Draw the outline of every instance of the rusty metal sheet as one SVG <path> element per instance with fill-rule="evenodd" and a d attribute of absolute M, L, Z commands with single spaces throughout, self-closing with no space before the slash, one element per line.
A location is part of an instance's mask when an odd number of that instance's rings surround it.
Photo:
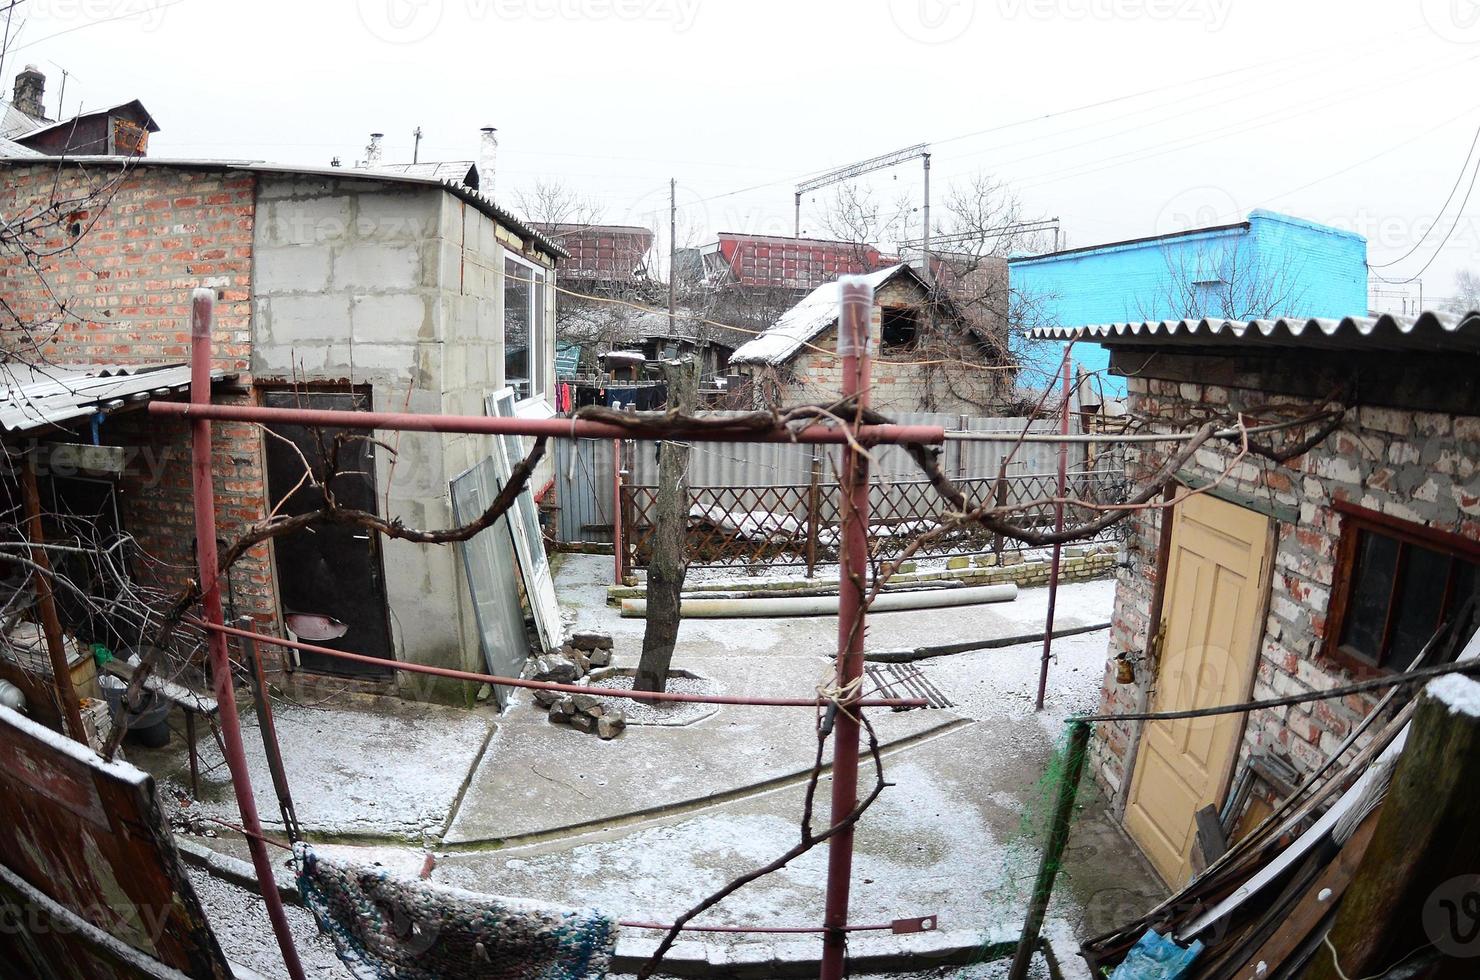
<path fill-rule="evenodd" d="M 104 763 L 92 750 L 0 706 L 0 844 L 0 921 L 21 923 L 21 928 L 0 930 L 0 961 L 32 965 L 35 976 L 73 976 L 74 972 L 60 964 L 79 964 L 77 976 L 132 978 L 172 975 L 169 970 L 197 978 L 227 978 L 232 975 L 183 868 L 163 815 L 152 777 L 123 762 Z M 99 939 L 101 933 L 139 957 L 128 956 Z M 90 928 L 63 928 L 73 920 Z"/>

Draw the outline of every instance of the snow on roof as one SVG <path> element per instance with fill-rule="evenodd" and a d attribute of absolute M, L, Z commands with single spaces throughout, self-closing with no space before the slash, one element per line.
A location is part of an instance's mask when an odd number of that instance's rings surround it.
<path fill-rule="evenodd" d="M 839 282 L 833 281 L 819 286 L 781 316 L 774 325 L 738 348 L 730 359 L 730 364 L 779 364 L 790 360 L 802 347 L 835 323 L 839 314 L 840 295 Z M 907 268 L 901 263 L 859 277 L 876 290 Z"/>
<path fill-rule="evenodd" d="M 50 125 L 52 121 L 41 117 L 32 116 L 15 107 L 11 102 L 0 100 L 0 137 L 12 139 L 32 132 Z"/>
<path fill-rule="evenodd" d="M 24 146 L 10 139 L 0 136 L 0 158 L 9 159 L 34 158 L 45 157 L 43 153 Z"/>
<path fill-rule="evenodd" d="M 466 183 L 470 173 L 476 169 L 475 161 L 452 161 L 382 164 L 375 164 L 367 169 L 393 172 L 418 177 L 451 180 Z"/>

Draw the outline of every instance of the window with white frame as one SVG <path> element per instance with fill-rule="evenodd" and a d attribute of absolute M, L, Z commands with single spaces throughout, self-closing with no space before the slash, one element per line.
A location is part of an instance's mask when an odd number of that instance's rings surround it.
<path fill-rule="evenodd" d="M 545 270 L 515 257 L 507 256 L 504 269 L 504 360 L 505 384 L 514 389 L 519 399 L 544 396 L 546 368 Z"/>

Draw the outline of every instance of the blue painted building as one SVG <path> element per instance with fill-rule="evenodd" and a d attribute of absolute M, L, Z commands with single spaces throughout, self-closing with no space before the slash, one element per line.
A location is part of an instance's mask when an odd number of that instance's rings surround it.
<path fill-rule="evenodd" d="M 1338 318 L 1367 315 L 1366 239 L 1358 234 L 1269 211 L 1255 209 L 1243 222 L 1013 259 L 1008 264 L 1015 302 L 1023 311 L 1024 326 L 1072 326 L 1106 323 L 1213 318 L 1242 320 L 1285 316 Z M 1040 388 L 1062 360 L 1060 345 L 1018 341 L 1025 368 L 1021 380 L 1024 387 Z M 1100 345 L 1077 343 L 1073 360 L 1087 371 L 1097 372 L 1105 395 L 1124 397 L 1124 380 L 1107 375 L 1108 353 Z"/>

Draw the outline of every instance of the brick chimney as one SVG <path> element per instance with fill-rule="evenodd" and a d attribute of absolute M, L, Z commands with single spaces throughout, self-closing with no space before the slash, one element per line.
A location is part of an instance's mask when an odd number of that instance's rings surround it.
<path fill-rule="evenodd" d="M 478 192 L 491 198 L 494 192 L 496 155 L 498 144 L 495 127 L 483 127 L 480 131 L 480 140 L 476 165 L 478 173 Z"/>
<path fill-rule="evenodd" d="M 45 77 L 34 65 L 29 64 L 15 77 L 14 88 L 13 105 L 20 111 L 37 118 L 46 118 L 43 104 Z"/>

